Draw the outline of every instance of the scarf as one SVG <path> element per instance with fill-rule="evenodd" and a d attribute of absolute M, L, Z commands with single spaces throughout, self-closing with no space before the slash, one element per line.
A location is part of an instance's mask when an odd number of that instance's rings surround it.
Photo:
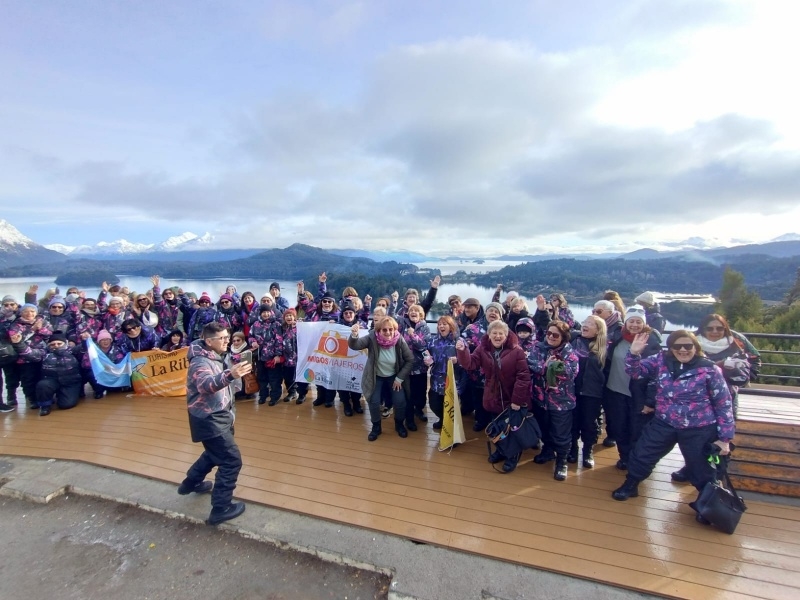
<path fill-rule="evenodd" d="M 142 324 L 154 329 L 159 323 L 158 317 L 155 313 L 148 310 L 142 311 L 140 320 Z"/>
<path fill-rule="evenodd" d="M 387 338 L 383 336 L 380 332 L 375 332 L 376 341 L 381 348 L 390 348 L 395 346 L 400 338 L 400 334 L 399 331 L 395 330 L 391 338 Z"/>
<path fill-rule="evenodd" d="M 609 328 L 613 325 L 621 320 L 621 316 L 619 312 L 618 311 L 614 311 L 610 316 L 605 319 L 607 327 Z"/>
<path fill-rule="evenodd" d="M 632 333 L 627 330 L 627 328 L 623 327 L 622 332 L 622 336 L 624 340 L 630 343 L 632 343 L 633 342 L 635 338 L 635 334 Z"/>
<path fill-rule="evenodd" d="M 107 310 L 108 313 L 115 316 L 119 314 L 122 308 L 118 307 L 114 306 L 114 307 L 109 306 Z"/>
<path fill-rule="evenodd" d="M 237 347 L 231 346 L 230 349 L 231 354 L 239 354 L 248 348 L 246 341 L 241 344 L 241 345 Z"/>
<path fill-rule="evenodd" d="M 703 351 L 706 355 L 713 356 L 718 354 L 727 350 L 734 341 L 732 337 L 724 337 L 715 342 L 708 339 L 701 335 L 697 335 L 697 339 L 700 344 Z"/>

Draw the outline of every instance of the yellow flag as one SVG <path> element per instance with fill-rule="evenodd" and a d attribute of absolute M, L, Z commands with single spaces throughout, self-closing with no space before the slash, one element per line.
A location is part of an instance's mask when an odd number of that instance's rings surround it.
<path fill-rule="evenodd" d="M 440 433 L 439 450 L 442 451 L 452 448 L 454 444 L 465 443 L 465 438 L 460 405 L 454 372 L 453 363 L 448 360 L 444 400 L 444 413 L 442 427 Z"/>
<path fill-rule="evenodd" d="M 142 395 L 168 397 L 182 396 L 186 395 L 186 379 L 188 367 L 187 348 L 182 348 L 173 352 L 157 351 L 131 352 L 131 384 L 136 395 Z"/>

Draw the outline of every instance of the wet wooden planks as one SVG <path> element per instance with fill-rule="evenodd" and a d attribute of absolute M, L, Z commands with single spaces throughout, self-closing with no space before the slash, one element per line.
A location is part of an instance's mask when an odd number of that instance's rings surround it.
<path fill-rule="evenodd" d="M 437 452 L 438 439 L 428 423 L 403 441 L 394 433 L 392 420 L 383 420 L 385 432 L 374 444 L 366 441 L 369 425 L 365 417 L 344 418 L 340 410 L 282 403 L 274 407 L 239 404 L 236 431 L 245 461 L 236 494 L 243 499 L 394 534 L 421 541 L 671 597 L 686 598 L 794 598 L 800 594 L 800 509 L 752 502 L 736 534 L 732 537 L 695 523 L 687 503 L 696 496 L 691 486 L 671 484 L 668 474 L 682 464 L 680 454 L 670 454 L 641 488 L 642 496 L 624 503 L 612 501 L 609 493 L 622 482 L 623 474 L 614 468 L 616 450 L 597 448 L 597 468 L 585 471 L 570 464 L 570 477 L 564 484 L 552 480 L 552 465 L 535 465 L 529 452 L 514 474 L 500 475 L 486 461 L 486 448 L 482 437 L 470 431 L 471 421 L 465 421 L 469 441 L 449 454 Z M 0 453 L 80 460 L 177 483 L 199 452 L 199 446 L 190 443 L 183 399 L 129 398 L 119 395 L 96 401 L 88 400 L 72 411 L 56 411 L 46 418 L 20 411 L 1 416 Z"/>

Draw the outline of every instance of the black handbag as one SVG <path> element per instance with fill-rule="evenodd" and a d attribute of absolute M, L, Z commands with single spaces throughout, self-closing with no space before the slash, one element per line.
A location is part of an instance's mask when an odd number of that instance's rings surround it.
<path fill-rule="evenodd" d="M 487 445 L 490 455 L 492 451 L 492 443 L 507 458 L 515 456 L 530 448 L 537 447 L 541 436 L 541 430 L 533 414 L 528 412 L 527 408 L 521 408 L 517 411 L 507 408 L 488 425 L 485 431 L 488 438 Z"/>
<path fill-rule="evenodd" d="M 717 481 L 708 482 L 699 494 L 697 499 L 688 505 L 717 528 L 729 534 L 733 534 L 743 514 L 747 509 L 745 502 L 737 493 L 727 471 L 727 461 L 725 456 L 717 466 L 718 471 L 722 473 L 726 487 L 724 487 Z"/>
<path fill-rule="evenodd" d="M 5 339 L 0 339 L 0 365 L 7 365 L 13 363 L 17 358 L 17 353 L 13 346 L 12 341 Z"/>

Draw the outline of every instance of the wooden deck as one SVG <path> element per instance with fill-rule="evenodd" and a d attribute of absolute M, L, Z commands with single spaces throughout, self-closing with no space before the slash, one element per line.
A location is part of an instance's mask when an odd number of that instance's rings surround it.
<path fill-rule="evenodd" d="M 340 409 L 282 403 L 273 407 L 243 401 L 238 408 L 236 434 L 245 462 L 235 495 L 241 499 L 386 532 L 415 540 L 670 597 L 696 599 L 749 598 L 792 599 L 800 597 L 800 508 L 753 502 L 733 537 L 696 523 L 687 503 L 696 497 L 692 486 L 672 484 L 668 474 L 683 463 L 677 452 L 664 459 L 651 478 L 640 486 L 641 497 L 624 502 L 614 502 L 609 493 L 623 481 L 623 474 L 614 468 L 617 450 L 598 447 L 596 469 L 582 470 L 571 464 L 568 481 L 560 483 L 552 479 L 552 465 L 536 466 L 528 452 L 515 473 L 501 476 L 487 463 L 484 436 L 471 433 L 471 419 L 465 422 L 470 440 L 449 454 L 437 452 L 438 440 L 429 423 L 403 441 L 393 431 L 391 420 L 383 420 L 386 432 L 373 444 L 366 440 L 369 425 L 365 416 L 345 418 Z M 113 396 L 100 400 L 87 400 L 72 411 L 55 411 L 45 419 L 20 407 L 16 413 L 1 414 L 0 454 L 80 460 L 178 484 L 200 449 L 190 442 L 184 399 Z M 749 411 L 756 399 L 745 401 Z"/>

